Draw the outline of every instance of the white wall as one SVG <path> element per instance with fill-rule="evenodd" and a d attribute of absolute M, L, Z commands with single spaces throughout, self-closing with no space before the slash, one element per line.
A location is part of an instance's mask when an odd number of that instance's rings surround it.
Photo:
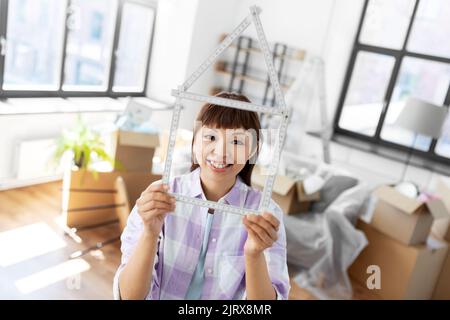
<path fill-rule="evenodd" d="M 268 42 L 282 42 L 294 47 L 307 50 L 310 54 L 323 56 L 326 64 L 326 83 L 329 121 L 332 121 L 340 93 L 364 1 L 360 0 L 348 0 L 344 1 L 330 0 L 313 1 L 309 0 L 226 0 L 165 0 L 159 2 L 148 92 L 149 96 L 168 101 L 174 101 L 169 92 L 178 86 L 216 47 L 221 33 L 229 32 L 249 13 L 248 8 L 255 4 L 262 8 L 261 18 Z M 214 73 L 209 69 L 191 89 L 199 93 L 207 93 L 213 82 Z M 194 109 L 190 119 L 183 119 L 181 126 L 188 128 L 192 126 L 192 119 L 196 112 Z M 195 104 L 187 103 L 187 108 L 192 108 Z"/>
<path fill-rule="evenodd" d="M 189 54 L 191 49 L 191 45 L 193 30 L 198 4 L 200 0 L 164 0 L 158 2 L 157 16 L 155 23 L 155 29 L 149 75 L 147 94 L 149 96 L 164 101 L 173 101 L 173 97 L 170 95 L 171 91 L 184 81 L 189 63 Z"/>
<path fill-rule="evenodd" d="M 255 4 L 262 8 L 261 19 L 267 38 L 269 42 L 281 42 L 297 48 L 306 50 L 309 54 L 321 56 L 325 60 L 328 115 L 328 121 L 332 121 L 337 104 L 350 55 L 364 1 L 360 0 L 321 0 L 317 1 L 305 0 L 280 0 L 276 1 L 266 0 L 241 0 L 236 11 L 234 24 L 237 24 L 243 15 L 248 12 L 248 7 Z"/>
<path fill-rule="evenodd" d="M 171 101 L 175 100 L 170 94 L 171 90 L 176 88 L 184 82 L 187 78 L 213 51 L 217 45 L 220 34 L 229 31 L 234 25 L 234 12 L 237 5 L 237 0 L 165 0 L 159 2 L 155 31 L 154 47 L 152 55 L 147 95 L 151 97 L 166 101 Z M 189 112 L 183 113 L 180 123 L 181 128 L 192 129 L 193 120 L 198 110 L 198 104 L 187 101 L 182 101 Z M 211 68 L 189 89 L 194 92 L 207 94 L 213 80 L 214 74 Z"/>
<path fill-rule="evenodd" d="M 228 32 L 235 27 L 234 14 L 239 1 L 235 0 L 199 0 L 199 4 L 196 16 L 192 41 L 189 56 L 187 70 L 187 77 L 191 75 L 204 60 L 214 51 L 218 44 L 219 38 L 224 32 Z M 189 90 L 193 92 L 204 94 L 208 94 L 211 87 L 214 82 L 214 78 L 215 74 L 213 68 L 209 68 L 193 85 Z M 181 125 L 186 128 L 191 129 L 194 120 L 200 106 L 198 103 L 191 103 L 186 101 L 184 104 L 187 110 L 192 111 L 186 114 Z"/>
<path fill-rule="evenodd" d="M 4 115 L 0 116 L 0 148 L 1 154 L 0 159 L 0 186 L 1 180 L 6 179 L 14 178 L 16 173 L 16 165 L 14 162 L 16 159 L 18 148 L 21 141 L 45 139 L 50 138 L 55 138 L 59 136 L 64 128 L 71 128 L 75 125 L 77 117 L 75 113 L 70 114 L 67 113 L 63 114 L 19 115 Z M 86 113 L 82 115 L 83 121 L 90 125 L 111 121 L 115 120 L 116 112 L 103 112 L 101 113 Z"/>

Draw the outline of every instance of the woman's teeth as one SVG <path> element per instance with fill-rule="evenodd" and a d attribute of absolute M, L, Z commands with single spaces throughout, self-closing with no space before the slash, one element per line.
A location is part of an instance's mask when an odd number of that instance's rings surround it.
<path fill-rule="evenodd" d="M 232 164 L 227 164 L 215 162 L 213 161 L 207 160 L 207 162 L 213 166 L 213 167 L 218 169 L 222 169 L 231 165 Z"/>

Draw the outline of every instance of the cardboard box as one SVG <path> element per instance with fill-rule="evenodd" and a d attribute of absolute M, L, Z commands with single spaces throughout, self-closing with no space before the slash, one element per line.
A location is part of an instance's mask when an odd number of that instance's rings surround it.
<path fill-rule="evenodd" d="M 115 202 L 117 205 L 116 212 L 121 232 L 125 228 L 129 214 L 135 205 L 142 192 L 153 182 L 162 178 L 162 175 L 157 175 L 143 174 L 134 172 L 132 173 L 127 173 L 119 175 L 116 179 L 115 184 Z"/>
<path fill-rule="evenodd" d="M 297 200 L 301 202 L 312 201 L 316 201 L 320 200 L 320 191 L 315 192 L 311 194 L 306 194 L 302 181 L 298 181 L 296 182 L 297 194 Z"/>
<path fill-rule="evenodd" d="M 116 208 L 122 204 L 116 203 L 115 192 L 116 194 L 115 183 L 117 176 L 122 176 L 126 183 L 130 200 L 134 203 L 144 189 L 152 182 L 161 178 L 161 175 L 153 175 L 149 172 L 99 172 L 95 173 L 84 170 L 74 170 L 65 172 L 63 180 L 62 193 L 62 214 L 66 225 L 71 228 L 80 228 L 99 225 L 117 221 Z"/>
<path fill-rule="evenodd" d="M 441 271 L 437 281 L 435 289 L 433 293 L 432 299 L 435 300 L 450 300 L 450 251 L 449 251 L 441 269 Z"/>
<path fill-rule="evenodd" d="M 444 240 L 448 242 L 450 242 L 450 214 L 449 212 L 449 217 L 447 218 L 438 219 L 433 221 L 431 235 L 439 239 Z"/>
<path fill-rule="evenodd" d="M 304 193 L 302 181 L 296 181 L 286 176 L 278 175 L 275 180 L 272 191 L 272 198 L 286 214 L 292 214 L 309 211 L 311 201 L 318 200 L 320 196 L 319 192 L 309 195 Z M 264 187 L 267 176 L 261 174 L 261 168 L 256 166 L 255 167 L 252 174 L 252 184 L 261 191 Z"/>
<path fill-rule="evenodd" d="M 430 232 L 433 221 L 447 215 L 447 210 L 441 200 L 434 200 L 424 203 L 416 199 L 410 198 L 402 194 L 391 187 L 387 186 L 381 186 L 374 191 L 375 200 L 376 202 L 374 207 L 370 224 L 376 229 L 406 245 L 415 245 L 425 243 Z"/>
<path fill-rule="evenodd" d="M 442 239 L 450 243 L 450 184 L 446 182 L 442 179 L 439 179 L 437 183 L 436 193 L 442 200 L 447 210 L 447 215 L 441 218 L 434 221 L 432 227 L 432 235 L 438 238 L 438 239 Z"/>
<path fill-rule="evenodd" d="M 450 212 L 450 178 L 443 179 L 442 177 L 438 179 L 437 184 L 436 190 L 436 194 L 440 196 L 445 205 L 449 210 Z"/>
<path fill-rule="evenodd" d="M 154 134 L 121 130 L 117 130 L 113 132 L 112 142 L 113 156 L 116 163 L 115 170 L 120 170 L 129 172 L 134 171 L 151 172 L 152 168 L 152 162 L 155 148 L 159 146 L 159 134 Z"/>
<path fill-rule="evenodd" d="M 380 232 L 371 226 L 359 220 L 356 227 L 365 233 L 369 243 L 349 269 L 350 276 L 362 285 L 366 287 L 369 274 L 366 269 L 372 265 L 379 266 L 380 272 L 381 285 L 380 289 L 371 289 L 383 299 L 429 299 L 433 296 L 433 292 L 448 250 L 448 245 L 444 242 L 429 238 L 426 245 L 408 246 L 401 243 Z"/>

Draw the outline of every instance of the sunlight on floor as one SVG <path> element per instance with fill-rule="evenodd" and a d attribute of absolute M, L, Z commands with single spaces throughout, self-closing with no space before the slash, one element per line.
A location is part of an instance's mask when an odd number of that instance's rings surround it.
<path fill-rule="evenodd" d="M 42 223 L 36 223 L 6 231 L 0 233 L 0 266 L 5 267 L 51 252 L 62 248 L 67 245 L 65 241 L 59 237 L 57 233 L 52 230 L 46 223 L 40 222 Z"/>
<path fill-rule="evenodd" d="M 82 259 L 73 259 L 47 269 L 41 271 L 16 281 L 15 284 L 21 293 L 27 294 L 55 283 L 62 280 L 66 279 L 66 285 L 68 289 L 79 289 L 81 284 L 81 273 L 90 269 L 89 263 Z"/>

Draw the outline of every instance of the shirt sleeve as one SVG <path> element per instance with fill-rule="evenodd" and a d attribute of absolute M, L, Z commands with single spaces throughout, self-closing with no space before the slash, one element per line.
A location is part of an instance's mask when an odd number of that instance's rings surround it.
<path fill-rule="evenodd" d="M 276 293 L 276 300 L 287 300 L 291 286 L 288 272 L 287 263 L 286 234 L 283 219 L 283 213 L 280 207 L 272 200 L 271 201 L 268 211 L 272 213 L 280 222 L 277 241 L 271 247 L 266 249 L 264 253 L 268 269 L 269 276 Z M 246 291 L 244 291 L 242 299 L 247 299 Z"/>
<path fill-rule="evenodd" d="M 121 236 L 121 263 L 117 270 L 113 280 L 113 296 L 115 300 L 120 300 L 121 298 L 119 286 L 119 278 L 122 271 L 128 262 L 135 248 L 143 230 L 143 225 L 142 220 L 137 211 L 137 207 L 134 206 L 128 218 L 126 226 Z M 163 234 L 161 231 L 157 246 L 157 251 L 155 256 L 152 277 L 152 281 L 150 289 L 146 299 L 159 299 L 160 281 L 160 274 L 158 266 L 160 261 L 159 246 L 162 240 Z"/>

